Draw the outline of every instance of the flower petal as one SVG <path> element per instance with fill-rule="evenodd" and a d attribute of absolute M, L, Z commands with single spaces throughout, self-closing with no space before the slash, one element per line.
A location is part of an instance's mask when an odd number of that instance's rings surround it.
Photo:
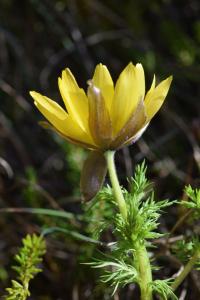
<path fill-rule="evenodd" d="M 108 147 L 110 143 L 112 136 L 112 129 L 111 122 L 108 110 L 105 104 L 105 102 L 100 89 L 95 86 L 94 85 L 92 81 L 89 81 L 88 93 L 89 109 L 89 125 L 90 131 L 94 140 L 96 143 L 98 145 L 103 149 Z"/>
<path fill-rule="evenodd" d="M 88 132 L 88 102 L 87 97 L 83 89 L 79 88 L 79 87 L 73 75 L 69 69 L 67 69 L 62 72 L 62 77 L 58 79 L 58 83 L 60 91 L 61 94 L 67 110 L 69 114 L 79 125 L 84 131 Z"/>
<path fill-rule="evenodd" d="M 137 133 L 128 140 L 125 142 L 123 146 L 127 146 L 136 142 L 143 134 L 147 128 L 149 124 L 150 123 L 146 123 Z"/>
<path fill-rule="evenodd" d="M 111 146 L 114 149 L 118 148 L 133 139 L 144 126 L 145 126 L 147 118 L 145 113 L 145 109 L 143 99 L 141 99 L 138 104 L 137 107 L 134 112 L 131 116 L 128 121 L 118 134 Z"/>
<path fill-rule="evenodd" d="M 81 182 L 80 180 L 81 191 L 85 200 L 91 200 L 97 193 L 100 189 L 104 181 L 107 170 L 107 167 L 106 160 L 102 152 L 92 151 L 89 155 L 84 164 L 81 175 Z"/>
<path fill-rule="evenodd" d="M 170 87 L 173 78 L 174 77 L 170 76 L 159 84 L 156 88 L 154 88 L 155 84 L 155 82 L 154 80 L 150 89 L 146 95 L 145 100 L 145 109 L 147 116 L 148 120 L 151 120 L 153 117 L 155 115 L 162 105 L 166 97 Z"/>
<path fill-rule="evenodd" d="M 71 143 L 75 145 L 77 145 L 84 148 L 92 150 L 98 150 L 98 148 L 97 146 L 92 144 L 88 144 L 84 141 L 77 140 L 71 137 L 67 136 L 63 134 L 57 129 L 52 125 L 46 121 L 41 121 L 40 120 L 39 125 L 45 129 L 50 130 L 56 133 L 62 137 L 62 138 L 67 140 Z"/>
<path fill-rule="evenodd" d="M 139 93 L 141 98 L 143 99 L 145 94 L 145 81 L 144 70 L 142 64 L 138 63 L 136 65 L 136 74 L 137 82 Z"/>
<path fill-rule="evenodd" d="M 38 104 L 44 106 L 45 106 L 46 110 L 48 110 L 50 114 L 57 116 L 55 117 L 61 120 L 64 120 L 66 118 L 67 114 L 66 112 L 59 104 L 45 96 L 44 96 L 39 93 L 32 91 L 30 93 L 31 96 L 34 100 L 36 105 Z"/>
<path fill-rule="evenodd" d="M 98 64 L 95 69 L 94 75 L 92 81 L 94 85 L 95 86 L 100 89 L 101 92 L 108 110 L 110 111 L 114 94 L 114 88 L 112 79 L 110 74 L 106 66 L 101 64 Z"/>
<path fill-rule="evenodd" d="M 114 128 L 114 134 L 117 134 L 128 120 L 133 113 L 137 106 L 139 101 L 144 98 L 145 88 L 144 72 L 141 64 L 137 64 L 135 67 L 132 63 L 130 63 L 121 73 L 116 85 L 111 114 L 112 123 Z"/>
<path fill-rule="evenodd" d="M 47 97 L 41 95 L 41 94 L 34 92 L 30 92 L 30 93 L 34 100 L 34 103 L 36 106 L 45 117 L 59 132 L 65 136 L 75 140 L 80 141 L 79 140 L 88 144 L 96 145 L 95 144 L 94 142 L 88 134 L 84 132 L 74 120 L 63 109 L 54 101 L 53 101 Z"/>

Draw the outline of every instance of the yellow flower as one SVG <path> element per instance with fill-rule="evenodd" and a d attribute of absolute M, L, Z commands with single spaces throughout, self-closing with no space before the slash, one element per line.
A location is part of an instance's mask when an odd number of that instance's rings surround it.
<path fill-rule="evenodd" d="M 169 89 L 172 79 L 172 75 L 155 87 L 155 75 L 151 87 L 145 97 L 145 84 L 144 71 L 142 65 L 129 63 L 127 67 L 123 70 L 118 79 L 115 88 L 107 67 L 101 64 L 97 65 L 93 77 L 88 83 L 88 88 L 87 95 L 78 85 L 74 77 L 69 69 L 63 70 L 61 78 L 58 79 L 59 88 L 66 108 L 65 110 L 55 102 L 47 97 L 35 92 L 30 92 L 36 106 L 49 122 L 51 126 L 47 125 L 55 130 L 61 135 L 71 142 L 90 149 L 105 151 L 109 149 L 116 149 L 129 144 L 137 140 L 145 130 L 150 121 L 160 108 L 164 101 Z"/>
<path fill-rule="evenodd" d="M 126 68 L 122 71 L 114 87 L 112 79 L 107 67 L 101 64 L 97 65 L 92 79 L 88 81 L 88 89 L 86 94 L 78 85 L 74 77 L 69 69 L 64 70 L 58 81 L 59 88 L 66 110 L 65 110 L 54 101 L 34 91 L 30 92 L 36 106 L 49 122 L 42 123 L 47 128 L 51 128 L 72 143 L 93 150 L 84 165 L 82 173 L 81 184 L 83 194 L 86 199 L 92 198 L 100 188 L 106 173 L 106 162 L 103 153 L 108 150 L 114 150 L 134 142 L 140 137 L 147 127 L 150 121 L 160 108 L 164 101 L 169 89 L 172 79 L 172 75 L 156 86 L 154 77 L 151 86 L 145 96 L 145 82 L 144 71 L 142 65 L 129 63 Z"/>

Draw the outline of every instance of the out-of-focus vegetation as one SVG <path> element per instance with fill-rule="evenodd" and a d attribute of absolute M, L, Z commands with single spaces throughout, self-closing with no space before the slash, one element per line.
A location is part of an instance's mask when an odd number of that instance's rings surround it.
<path fill-rule="evenodd" d="M 16 299 L 21 300 L 26 300 L 30 295 L 29 286 L 30 280 L 34 278 L 38 273 L 42 271 L 38 266 L 39 263 L 41 263 L 43 255 L 45 254 L 45 242 L 41 236 L 39 237 L 34 234 L 32 235 L 27 235 L 23 240 L 23 248 L 22 246 L 18 253 L 15 257 L 16 265 L 12 267 L 18 273 L 17 280 L 12 280 L 12 286 L 6 289 L 7 293 L 5 297 L 6 300 L 12 300 Z"/>
<path fill-rule="evenodd" d="M 126 185 L 126 178 L 132 176 L 134 165 L 145 157 L 149 168 L 149 177 L 154 181 L 157 194 L 163 198 L 183 198 L 186 202 L 187 196 L 181 192 L 185 184 L 190 184 L 195 187 L 199 185 L 200 153 L 199 143 L 200 137 L 200 18 L 200 2 L 196 0 L 171 1 L 169 0 L 155 1 L 134 0 L 130 1 L 66 0 L 1 0 L 0 7 L 0 166 L 0 295 L 4 295 L 4 289 L 9 286 L 10 278 L 14 278 L 10 265 L 24 234 L 50 229 L 47 236 L 47 253 L 45 260 L 44 272 L 35 279 L 31 288 L 33 299 L 109 299 L 110 291 L 101 283 L 97 284 L 99 272 L 79 263 L 89 259 L 93 253 L 95 244 L 85 238 L 84 232 L 91 232 L 91 240 L 95 239 L 95 224 L 91 223 L 89 228 L 81 229 L 71 213 L 77 213 L 81 220 L 83 207 L 79 191 L 79 180 L 81 167 L 86 154 L 84 150 L 68 144 L 53 134 L 41 128 L 37 123 L 42 117 L 33 105 L 28 90 L 36 90 L 62 103 L 57 86 L 57 78 L 65 67 L 69 67 L 75 75 L 82 87 L 86 88 L 86 81 L 91 77 L 95 65 L 100 62 L 106 64 L 116 80 L 118 74 L 129 61 L 142 63 L 145 69 L 147 89 L 155 72 L 158 81 L 173 73 L 174 78 L 170 92 L 163 107 L 141 139 L 134 145 L 118 152 L 117 161 L 120 168 L 119 177 Z M 182 287 L 182 291 L 187 290 L 185 299 L 192 300 L 200 298 L 199 274 L 194 271 Z M 161 220 L 161 232 L 170 231 L 176 219 L 184 213 L 185 208 L 177 211 L 170 207 L 168 217 Z M 130 299 L 134 286 L 130 285 L 121 294 L 119 299 Z M 174 261 L 165 263 L 168 274 L 174 274 Z M 185 231 L 187 227 L 186 223 L 177 231 L 177 235 Z M 97 209 L 94 213 L 97 219 L 102 209 Z M 52 208 L 61 212 L 57 216 L 53 215 Z M 46 213 L 36 210 L 39 208 L 47 208 Z M 80 237 L 73 229 L 79 229 Z M 88 220 L 92 217 L 88 214 Z"/>

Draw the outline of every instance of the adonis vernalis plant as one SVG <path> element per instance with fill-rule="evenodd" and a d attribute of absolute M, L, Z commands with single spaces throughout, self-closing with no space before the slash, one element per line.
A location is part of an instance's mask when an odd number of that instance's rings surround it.
<path fill-rule="evenodd" d="M 155 75 L 151 86 L 145 96 L 145 79 L 143 67 L 139 63 L 135 66 L 130 62 L 126 68 L 122 71 L 117 81 L 115 87 L 110 74 L 106 66 L 101 64 L 96 66 L 93 77 L 88 82 L 88 89 L 86 94 L 78 85 L 74 77 L 69 69 L 64 70 L 61 77 L 58 80 L 59 89 L 66 108 L 66 111 L 54 101 L 36 92 L 30 92 L 36 106 L 49 122 L 43 123 L 44 126 L 52 129 L 70 142 L 88 149 L 92 151 L 85 163 L 82 173 L 81 184 L 82 192 L 85 199 L 91 199 L 98 191 L 102 185 L 106 173 L 107 167 L 104 153 L 109 150 L 115 150 L 135 142 L 140 137 L 147 127 L 150 121 L 160 108 L 164 101 L 169 89 L 172 79 L 172 75 L 156 86 Z"/>
<path fill-rule="evenodd" d="M 109 283 L 115 292 L 119 287 L 134 282 L 140 289 L 140 300 L 153 300 L 153 294 L 158 294 L 164 299 L 178 299 L 174 293 L 195 265 L 199 269 L 200 255 L 200 247 L 199 238 L 192 235 L 189 239 L 185 236 L 176 246 L 169 248 L 169 235 L 166 239 L 166 247 L 170 252 L 171 248 L 177 256 L 183 258 L 184 264 L 176 278 L 154 279 L 152 274 L 154 257 L 152 250 L 151 259 L 147 249 L 155 247 L 154 240 L 160 238 L 165 239 L 164 235 L 158 232 L 159 218 L 163 209 L 178 201 L 156 201 L 153 189 L 146 177 L 146 168 L 144 163 L 140 166 L 136 167 L 135 176 L 129 181 L 130 191 L 120 187 L 118 179 L 114 159 L 115 151 L 138 140 L 162 105 L 167 95 L 172 79 L 172 75 L 156 86 L 155 75 L 149 91 L 145 94 L 145 80 L 143 67 L 140 63 L 134 66 L 131 62 L 122 72 L 114 86 L 111 76 L 106 66 L 101 64 L 97 65 L 92 78 L 88 82 L 87 94 L 78 85 L 70 70 L 66 68 L 58 80 L 59 89 L 65 105 L 66 111 L 52 100 L 36 92 L 30 92 L 36 106 L 49 122 L 42 122 L 44 127 L 55 131 L 69 142 L 88 149 L 91 151 L 84 164 L 81 176 L 81 190 L 86 201 L 94 198 L 89 206 L 90 208 L 82 219 L 89 224 L 93 235 L 95 230 L 97 239 L 102 231 L 111 228 L 115 240 L 107 245 L 108 254 L 89 263 L 94 268 L 101 268 L 106 269 L 101 278 L 105 283 Z M 189 212 L 177 222 L 171 230 L 171 234 L 178 228 L 189 215 L 193 217 L 199 216 L 199 191 L 188 187 L 186 191 L 190 201 L 180 203 L 189 208 Z M 112 187 L 101 188 L 108 168 L 109 175 Z M 90 238 L 86 241 L 97 241 Z"/>
<path fill-rule="evenodd" d="M 45 122 L 45 127 L 52 129 L 70 142 L 91 150 L 91 152 L 83 167 L 81 178 L 81 188 L 84 198 L 88 200 L 94 197 L 100 189 L 103 183 L 108 168 L 109 173 L 112 186 L 112 191 L 114 198 L 117 203 L 120 213 L 116 218 L 120 224 L 119 230 L 116 222 L 116 230 L 121 231 L 122 235 L 132 245 L 128 251 L 132 248 L 134 261 L 137 262 L 136 266 L 128 266 L 128 272 L 124 260 L 121 264 L 118 259 L 119 266 L 125 266 L 120 269 L 120 273 L 123 277 L 118 281 L 122 284 L 133 282 L 135 277 L 140 287 L 142 300 L 152 300 L 153 285 L 151 266 L 147 251 L 145 238 L 138 237 L 136 242 L 134 236 L 137 236 L 136 232 L 132 232 L 129 223 L 133 224 L 135 221 L 130 219 L 130 213 L 134 204 L 129 205 L 129 199 L 133 204 L 134 197 L 125 197 L 119 183 L 115 167 L 114 158 L 114 154 L 117 149 L 135 142 L 142 134 L 163 103 L 167 94 L 172 80 L 172 75 L 156 86 L 154 77 L 151 86 L 145 96 L 145 82 L 144 71 L 142 65 L 129 63 L 127 67 L 123 70 L 118 79 L 115 87 L 107 67 L 101 64 L 97 65 L 92 78 L 88 82 L 88 89 L 86 94 L 78 85 L 70 70 L 67 69 L 62 72 L 62 76 L 58 80 L 59 87 L 66 109 L 61 108 L 56 102 L 36 92 L 30 92 L 36 106 L 49 122 Z M 145 218 L 141 218 L 140 222 L 145 222 Z M 126 253 L 122 246 L 121 251 Z M 125 231 L 129 227 L 128 233 Z M 145 205 L 149 205 L 147 201 Z M 123 278 L 127 279 L 123 282 Z M 119 286 L 116 282 L 115 286 Z"/>

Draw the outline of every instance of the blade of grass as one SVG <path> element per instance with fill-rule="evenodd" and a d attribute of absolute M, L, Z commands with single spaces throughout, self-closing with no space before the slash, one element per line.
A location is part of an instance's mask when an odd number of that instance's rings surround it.
<path fill-rule="evenodd" d="M 54 217 L 58 217 L 63 218 L 69 220 L 75 219 L 79 220 L 83 220 L 82 219 L 81 215 L 74 215 L 74 214 L 69 212 L 56 210 L 52 209 L 38 208 L 16 208 L 10 207 L 8 208 L 2 208 L 0 209 L 0 213 L 20 213 L 35 214 L 46 215 Z"/>
<path fill-rule="evenodd" d="M 49 234 L 51 234 L 57 232 L 61 232 L 71 236 L 76 239 L 86 242 L 91 242 L 89 243 L 97 244 L 101 246 L 108 246 L 107 244 L 97 240 L 95 240 L 91 238 L 79 233 L 75 231 L 74 231 L 59 227 L 51 227 L 44 229 L 41 233 L 43 236 Z"/>

